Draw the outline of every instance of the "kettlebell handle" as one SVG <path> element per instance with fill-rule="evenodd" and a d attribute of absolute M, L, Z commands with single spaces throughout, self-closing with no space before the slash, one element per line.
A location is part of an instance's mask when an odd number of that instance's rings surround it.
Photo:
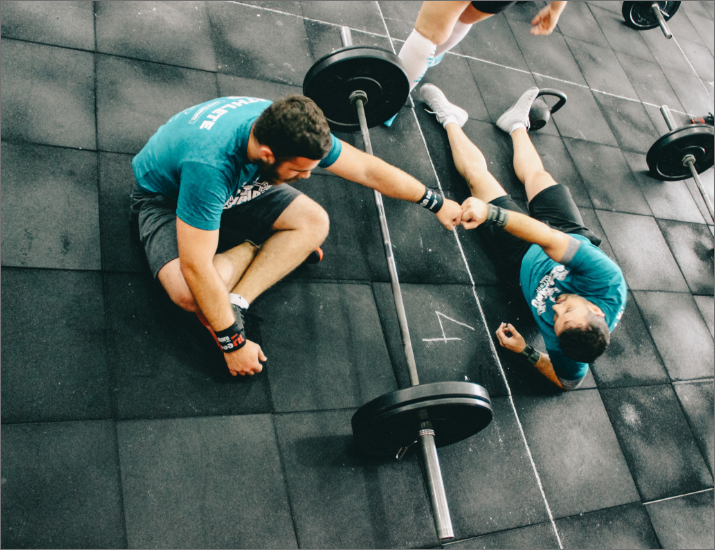
<path fill-rule="evenodd" d="M 558 90 L 549 88 L 541 88 L 536 97 L 540 97 L 545 95 L 558 97 L 559 101 L 552 107 L 550 109 L 551 114 L 556 112 L 563 107 L 566 102 L 567 98 L 566 94 Z"/>

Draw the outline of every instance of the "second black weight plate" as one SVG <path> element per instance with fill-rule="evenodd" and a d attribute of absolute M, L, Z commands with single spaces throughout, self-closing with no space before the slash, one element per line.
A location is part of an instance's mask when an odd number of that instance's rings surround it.
<path fill-rule="evenodd" d="M 645 30 L 654 28 L 659 26 L 657 16 L 652 10 L 653 1 L 624 1 L 622 5 L 622 14 L 627 25 L 638 30 Z M 657 3 L 665 20 L 668 21 L 677 11 L 681 3 L 680 1 L 659 1 Z"/>
<path fill-rule="evenodd" d="M 646 160 L 652 176 L 658 179 L 666 181 L 674 181 L 686 179 L 691 177 L 691 173 L 688 167 L 683 165 L 683 158 L 690 153 L 695 157 L 695 169 L 699 174 L 713 166 L 715 154 L 715 131 L 712 126 L 698 124 L 679 127 L 658 139 L 651 147 L 647 153 Z"/>
<path fill-rule="evenodd" d="M 303 94 L 314 100 L 324 113 L 332 130 L 340 131 L 355 131 L 360 129 L 356 106 L 352 105 L 349 98 L 352 92 L 362 90 L 367 94 L 368 100 L 365 106 L 366 119 L 368 128 L 376 126 L 390 119 L 402 108 L 409 94 L 409 81 L 401 61 L 395 54 L 382 48 L 367 46 L 351 46 L 331 53 L 318 60 L 307 73 L 304 79 Z"/>
<path fill-rule="evenodd" d="M 429 421 L 435 433 L 435 443 L 437 447 L 445 446 L 465 439 L 479 432 L 491 422 L 493 415 L 490 399 L 487 390 L 480 385 L 468 382 L 439 382 L 410 387 L 383 395 L 362 406 L 352 417 L 353 436 L 357 448 L 365 453 L 377 456 L 395 456 L 400 449 L 419 439 L 418 432 L 423 421 Z"/>

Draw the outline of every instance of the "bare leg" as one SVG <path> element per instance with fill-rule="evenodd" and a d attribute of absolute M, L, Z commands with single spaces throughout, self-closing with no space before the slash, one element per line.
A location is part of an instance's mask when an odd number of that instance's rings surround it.
<path fill-rule="evenodd" d="M 527 197 L 529 201 L 540 192 L 549 187 L 558 184 L 547 171 L 545 171 L 539 155 L 532 143 L 525 128 L 519 128 L 511 133 L 514 152 L 513 159 L 514 169 L 517 176 L 525 186 Z"/>
<path fill-rule="evenodd" d="M 465 179 L 473 196 L 489 203 L 496 198 L 507 194 L 498 182 L 488 170 L 486 161 L 482 153 L 477 147 L 464 133 L 458 123 L 447 123 L 446 128 L 456 168 Z"/>

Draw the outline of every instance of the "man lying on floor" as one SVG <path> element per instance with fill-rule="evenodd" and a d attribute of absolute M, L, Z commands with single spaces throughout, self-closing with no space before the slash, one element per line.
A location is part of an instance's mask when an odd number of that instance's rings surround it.
<path fill-rule="evenodd" d="M 437 87 L 427 83 L 421 89 L 421 95 L 447 131 L 455 165 L 470 187 L 472 196 L 463 202 L 462 225 L 469 230 L 484 223 L 487 237 L 508 277 L 520 285 L 545 342 L 546 353 L 533 350 L 512 324 L 502 322 L 496 333 L 502 347 L 523 355 L 548 379 L 565 391 L 578 387 L 588 372 L 588 364 L 603 353 L 610 340 L 610 334 L 620 319 L 626 303 L 626 285 L 620 268 L 598 248 L 601 240 L 587 229 L 567 187 L 559 184 L 547 173 L 527 133 L 529 110 L 538 92 L 536 87 L 530 89 L 497 120 L 497 127 L 511 135 L 514 150 L 513 161 L 516 175 L 524 185 L 529 203 L 529 215 L 525 214 L 489 172 L 484 156 L 461 129 L 468 119 L 467 112 L 449 102 Z"/>
<path fill-rule="evenodd" d="M 246 339 L 243 316 L 253 300 L 312 256 L 323 257 L 319 247 L 328 234 L 329 218 L 321 206 L 286 183 L 309 177 L 312 170 L 319 166 L 339 176 L 374 189 L 387 196 L 418 203 L 435 213 L 440 222 L 449 230 L 460 223 L 462 210 L 458 203 L 448 200 L 402 171 L 333 137 L 321 109 L 306 96 L 292 96 L 276 102 L 250 97 L 223 97 L 189 108 L 173 117 L 155 133 L 132 162 L 136 181 L 131 200 L 131 219 L 135 219 L 151 270 L 174 303 L 195 314 L 212 333 L 223 353 L 232 376 L 260 373 L 265 356 L 257 344 Z"/>

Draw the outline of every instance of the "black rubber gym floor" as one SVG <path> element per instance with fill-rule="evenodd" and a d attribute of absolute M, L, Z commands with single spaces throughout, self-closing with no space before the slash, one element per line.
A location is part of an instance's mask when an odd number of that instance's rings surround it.
<path fill-rule="evenodd" d="M 399 50 L 414 21 L 421 2 L 7 2 L 2 2 L 2 547 L 308 548 L 439 547 L 429 498 L 416 452 L 398 461 L 366 458 L 354 450 L 349 418 L 363 402 L 409 384 L 371 191 L 322 171 L 297 186 L 325 207 L 332 220 L 323 263 L 301 268 L 262 296 L 251 308 L 249 332 L 270 358 L 262 375 L 232 379 L 211 337 L 193 316 L 176 308 L 152 281 L 127 221 L 132 157 L 167 118 L 189 106 L 224 95 L 276 98 L 301 91 L 303 76 L 317 58 L 340 47 L 339 25 L 350 26 L 354 42 Z M 526 196 L 511 167 L 511 143 L 493 122 L 528 86 L 554 87 L 568 93 L 569 101 L 546 128 L 531 135 L 548 171 L 570 188 L 589 227 L 604 239 L 603 249 L 622 266 L 629 288 L 628 305 L 612 344 L 579 390 L 561 394 L 519 357 L 499 347 L 493 332 L 503 320 L 511 322 L 536 345 L 542 344 L 521 293 L 502 285 L 478 232 L 446 232 L 429 212 L 408 203 L 384 199 L 421 381 L 469 380 L 484 385 L 493 399 L 494 421 L 478 435 L 439 451 L 458 548 L 713 548 L 713 225 L 693 180 L 662 183 L 646 175 L 645 152 L 667 128 L 657 107 L 667 102 L 679 124 L 713 110 L 713 2 L 685 2 L 670 23 L 675 39 L 666 40 L 659 29 L 639 32 L 624 26 L 620 2 L 570 2 L 553 36 L 530 36 L 529 20 L 545 2 L 522 2 L 476 27 L 426 78 L 471 113 L 464 132 L 484 151 L 494 176 L 520 201 Z M 468 189 L 453 167 L 445 133 L 415 93 L 391 127 L 370 130 L 375 154 L 461 202 Z M 713 169 L 701 175 L 712 198 Z M 339 136 L 361 148 L 359 135 Z"/>

